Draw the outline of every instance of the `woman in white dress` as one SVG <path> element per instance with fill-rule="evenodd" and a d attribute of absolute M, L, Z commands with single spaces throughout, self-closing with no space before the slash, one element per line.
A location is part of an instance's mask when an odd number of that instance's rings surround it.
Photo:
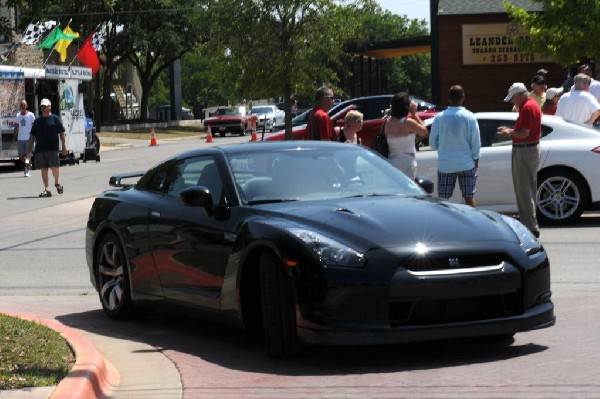
<path fill-rule="evenodd" d="M 427 129 L 419 117 L 416 112 L 417 108 L 416 102 L 412 101 L 407 93 L 397 93 L 391 100 L 390 116 L 385 120 L 385 133 L 389 147 L 389 155 L 387 160 L 404 173 L 410 178 L 414 180 L 416 176 L 416 161 L 415 157 L 416 153 L 415 143 L 416 135 L 426 137 L 428 133 Z"/>

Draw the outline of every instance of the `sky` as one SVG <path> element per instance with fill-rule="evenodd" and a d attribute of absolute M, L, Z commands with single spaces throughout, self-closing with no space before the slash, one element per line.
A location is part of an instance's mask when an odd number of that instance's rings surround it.
<path fill-rule="evenodd" d="M 410 19 L 425 19 L 429 22 L 429 8 L 430 0 L 377 0 L 383 9 L 388 10 L 394 14 L 405 15 Z"/>

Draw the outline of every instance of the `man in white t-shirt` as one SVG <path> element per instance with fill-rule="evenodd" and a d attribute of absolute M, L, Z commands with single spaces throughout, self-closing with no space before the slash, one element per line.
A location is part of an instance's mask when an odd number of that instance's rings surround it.
<path fill-rule="evenodd" d="M 560 116 L 564 119 L 570 122 L 591 125 L 600 117 L 600 104 L 596 98 L 588 92 L 591 82 L 591 77 L 583 73 L 579 73 L 574 78 L 574 82 L 573 89 L 569 92 L 561 96 L 557 106 L 556 115 Z"/>
<path fill-rule="evenodd" d="M 596 100 L 600 102 L 600 81 L 594 79 L 593 74 L 592 67 L 588 64 L 583 64 L 577 69 L 578 73 L 582 73 L 587 75 L 591 77 L 591 81 L 588 90 L 588 92 L 594 96 Z M 574 87 L 570 88 L 573 89 Z"/>
<path fill-rule="evenodd" d="M 30 165 L 29 160 L 27 157 L 27 147 L 32 127 L 35 120 L 35 116 L 32 112 L 28 111 L 28 105 L 26 100 L 22 100 L 20 103 L 20 110 L 15 117 L 13 125 L 16 132 L 15 136 L 17 144 L 19 158 L 24 167 L 24 173 L 25 177 L 30 177 Z"/>

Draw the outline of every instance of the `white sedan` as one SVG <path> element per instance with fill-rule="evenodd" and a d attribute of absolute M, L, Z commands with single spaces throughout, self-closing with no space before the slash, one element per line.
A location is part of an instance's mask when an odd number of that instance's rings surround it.
<path fill-rule="evenodd" d="M 541 154 L 538 175 L 538 186 L 536 198 L 538 220 L 542 223 L 553 224 L 568 224 L 579 218 L 584 210 L 598 209 L 600 202 L 600 132 L 592 128 L 567 122 L 560 117 L 544 115 L 542 121 L 542 138 L 540 142 Z M 518 213 L 511 172 L 511 141 L 495 133 L 498 127 L 504 125 L 512 127 L 518 115 L 516 112 L 475 113 L 479 123 L 482 147 L 479 165 L 476 198 L 478 207 L 505 213 Z M 417 154 L 417 175 L 431 177 L 437 185 L 437 152 L 422 146 Z M 462 197 L 457 183 L 451 201 L 461 202 Z M 429 128 L 433 118 L 424 122 Z"/>
<path fill-rule="evenodd" d="M 272 131 L 275 124 L 284 120 L 285 116 L 285 111 L 281 110 L 275 105 L 258 105 L 251 108 L 251 113 L 257 115 L 258 119 L 257 128 L 259 131 L 263 129 L 267 130 Z"/>

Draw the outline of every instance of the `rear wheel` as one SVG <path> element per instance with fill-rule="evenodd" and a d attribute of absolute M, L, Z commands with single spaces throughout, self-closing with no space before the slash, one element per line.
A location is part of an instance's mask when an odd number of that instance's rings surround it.
<path fill-rule="evenodd" d="M 567 170 L 550 170 L 541 172 L 538 178 L 538 187 L 536 195 L 537 216 L 540 222 L 548 224 L 562 225 L 571 223 L 575 220 L 580 217 L 586 206 L 587 202 L 587 187 L 585 181 L 577 174 Z"/>
<path fill-rule="evenodd" d="M 99 295 L 102 307 L 105 313 L 112 319 L 123 319 L 128 318 L 131 314 L 132 308 L 132 304 L 126 256 L 122 247 L 119 239 L 115 233 L 109 233 L 102 239 L 97 256 L 96 269 Z"/>
<path fill-rule="evenodd" d="M 274 254 L 268 252 L 261 255 L 260 260 L 261 289 L 262 303 L 264 336 L 267 353 L 271 356 L 277 358 L 287 358 L 296 355 L 298 350 L 298 343 L 295 310 L 295 300 L 291 282 L 285 272 L 284 266 Z"/>
<path fill-rule="evenodd" d="M 101 146 L 99 137 L 94 132 L 92 140 L 92 146 L 94 147 L 96 155 L 96 160 L 99 161 L 100 157 L 100 148 Z"/>

